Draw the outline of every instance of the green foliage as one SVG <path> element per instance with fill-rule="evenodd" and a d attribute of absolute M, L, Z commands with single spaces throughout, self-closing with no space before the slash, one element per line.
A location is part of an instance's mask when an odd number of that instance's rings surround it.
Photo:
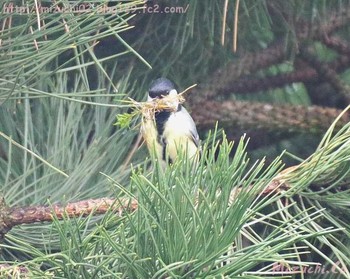
<path fill-rule="evenodd" d="M 7 203 L 12 206 L 20 206 L 40 204 L 47 204 L 48 201 L 65 203 L 71 201 L 108 196 L 114 191 L 105 183 L 105 178 L 98 173 L 102 171 L 108 173 L 122 182 L 127 182 L 129 178 L 129 167 L 122 167 L 129 148 L 135 135 L 134 130 L 126 133 L 113 127 L 114 116 L 120 109 L 106 106 L 96 106 L 88 107 L 76 97 L 76 102 L 54 98 L 48 98 L 17 105 L 16 118 L 13 118 L 10 108 L 2 107 L 1 112 L 7 121 L 1 123 L 1 130 L 8 135 L 12 135 L 12 139 L 23 144 L 37 155 L 43 158 L 53 166 L 61 170 L 69 176 L 68 178 L 22 149 L 3 139 L 0 144 L 7 157 L 0 159 L 0 166 L 1 190 L 5 197 Z M 48 245 L 55 247 L 57 243 L 57 233 L 48 223 L 37 226 L 24 226 L 13 229 L 10 234 L 17 236 L 42 249 Z M 114 97 L 94 97 L 101 102 L 106 102 Z M 25 127 L 21 128 L 17 123 L 23 123 Z M 4 249 L 3 255 L 7 253 Z"/>
<path fill-rule="evenodd" d="M 182 159 L 164 170 L 156 163 L 151 170 L 143 148 L 132 157 L 132 167 L 124 165 L 138 131 L 125 129 L 133 113 L 126 113 L 125 100 L 130 97 L 141 102 L 145 95 L 144 89 L 153 76 L 167 75 L 183 88 L 208 75 L 230 58 L 235 59 L 228 38 L 224 47 L 219 47 L 224 1 L 190 1 L 188 12 L 183 14 L 135 16 L 134 22 L 142 28 L 131 47 L 121 35 L 130 29 L 128 22 L 134 16 L 123 12 L 112 15 L 58 13 L 44 15 L 45 28 L 39 28 L 35 13 L 27 15 L 12 15 L 14 25 L 4 29 L 1 35 L 0 88 L 0 189 L 10 207 L 72 201 L 109 196 L 120 198 L 130 197 L 138 199 L 138 210 L 132 213 L 109 212 L 103 216 L 97 216 L 57 219 L 51 224 L 24 225 L 11 229 L 1 246 L 1 263 L 11 265 L 0 271 L 2 277 L 26 267 L 29 278 L 225 278 L 257 278 L 275 275 L 274 265 L 280 263 L 287 267 L 301 267 L 321 262 L 327 270 L 335 269 L 339 278 L 349 278 L 350 255 L 348 250 L 350 233 L 348 208 L 349 192 L 346 188 L 349 182 L 349 124 L 334 135 L 331 128 L 315 153 L 286 178 L 288 189 L 281 193 L 275 191 L 263 196 L 264 190 L 282 168 L 279 157 L 269 165 L 262 161 L 252 162 L 246 152 L 247 140 L 243 139 L 234 146 L 225 139 L 219 144 L 215 134 L 204 140 L 203 155 L 199 162 L 194 164 Z M 284 16 L 270 18 L 265 1 L 241 1 L 240 34 L 241 43 L 254 50 L 269 43 L 276 34 L 287 33 L 293 38 L 293 28 Z M 343 1 L 274 1 L 276 10 L 284 10 L 296 17 L 311 18 L 315 10 L 326 13 L 329 7 L 339 5 Z M 306 92 L 298 85 L 256 100 L 273 99 L 277 103 L 310 104 Z M 116 44 L 110 47 L 112 54 L 102 55 L 96 43 L 111 39 Z M 226 38 L 232 37 L 233 12 L 227 17 Z M 289 65 L 279 65 L 268 70 L 271 74 L 290 71 Z M 141 5 L 143 1 L 123 1 L 120 5 Z M 0 17 L 5 27 L 11 15 L 2 13 Z M 117 121 L 121 126 L 114 126 L 115 115 L 119 115 Z M 185 5 L 189 1 L 178 1 L 178 5 Z M 60 5 L 68 5 L 68 1 L 60 1 Z"/>
<path fill-rule="evenodd" d="M 121 127 L 121 128 L 125 128 L 129 127 L 132 119 L 133 119 L 134 115 L 135 114 L 129 113 L 122 113 L 124 114 L 119 114 L 115 117 L 117 117 L 117 120 L 115 124 L 113 125 L 117 125 Z"/>
<path fill-rule="evenodd" d="M 91 9 L 91 13 L 69 11 L 69 7 L 78 9 L 78 4 L 64 0 L 55 5 L 51 2 L 42 1 L 41 6 L 55 9 L 54 12 L 38 12 L 34 9 L 30 12 L 18 12 L 17 9 L 24 7 L 37 7 L 37 1 L 28 1 L 24 4 L 19 1 L 6 1 L 2 3 L 3 11 L 1 18 L 5 29 L 2 33 L 2 53 L 0 63 L 0 72 L 2 88 L 4 89 L 1 93 L 0 98 L 8 98 L 12 96 L 20 95 L 22 86 L 38 86 L 55 71 L 72 73 L 72 71 L 78 70 L 94 64 L 103 71 L 102 62 L 115 58 L 120 54 L 112 55 L 99 60 L 94 53 L 93 49 L 98 41 L 109 36 L 115 36 L 129 28 L 127 22 L 133 16 L 129 13 L 102 14 L 98 10 L 107 4 L 103 2 Z M 119 3 L 119 10 L 124 11 L 130 6 L 139 6 L 144 2 L 135 0 Z"/>
<path fill-rule="evenodd" d="M 127 21 L 132 15 L 123 13 L 108 16 L 57 12 L 41 14 L 45 28 L 39 28 L 33 14 L 2 13 L 0 17 L 6 28 L 1 40 L 2 48 L 0 66 L 0 133 L 0 189 L 4 196 L 8 205 L 16 207 L 56 202 L 65 203 L 71 201 L 108 196 L 113 191 L 105 182 L 105 178 L 98 173 L 103 171 L 125 183 L 129 181 L 129 166 L 123 165 L 136 131 L 127 132 L 113 126 L 114 116 L 124 110 L 121 102 L 133 89 L 126 73 L 116 81 L 112 81 L 112 77 L 116 75 L 116 64 L 105 71 L 106 61 L 128 54 L 124 52 L 117 52 L 108 57 L 98 58 L 92 49 L 96 41 L 117 34 L 128 29 Z M 15 228 L 7 235 L 6 244 L 15 245 L 24 242 L 43 251 L 49 247 L 54 250 L 59 247 L 58 232 L 49 223 L 36 226 L 28 225 Z M 29 257 L 27 253 L 14 253 L 4 248 L 1 254 L 3 261 L 13 258 L 23 260 Z M 139 5 L 142 1 L 124 1 L 122 5 Z M 61 1 L 59 5 L 72 5 L 65 1 Z M 134 156 L 134 162 L 139 162 L 138 156 Z M 34 34 L 30 34 L 30 27 L 34 28 Z M 98 218 L 91 220 L 92 227 Z M 8 25 L 10 17 L 14 25 Z M 19 6 L 23 4 L 16 2 L 10 2 Z M 38 42 L 38 50 L 34 47 Z M 69 47 L 74 43 L 74 48 Z"/>
<path fill-rule="evenodd" d="M 233 146 L 224 139 L 220 145 L 210 141 L 204 146 L 202 159 L 195 164 L 181 159 L 165 170 L 156 164 L 151 172 L 145 167 L 135 169 L 132 173 L 130 184 L 126 187 L 110 176 L 109 181 L 121 197 L 138 198 L 138 210 L 133 213 L 124 212 L 122 217 L 111 211 L 97 222 L 92 218 L 65 219 L 61 221 L 55 220 L 52 227 L 51 241 L 58 236 L 58 246 L 52 247 L 50 242 L 45 245 L 45 249 L 35 247 L 10 234 L 8 240 L 12 245 L 2 245 L 3 248 L 17 255 L 26 254 L 33 260 L 20 263 L 33 268 L 33 274 L 44 274 L 38 267 L 57 278 L 97 277 L 102 278 L 160 278 L 164 277 L 183 278 L 213 278 L 220 276 L 252 278 L 266 273 L 275 274 L 274 266 L 278 263 L 288 266 L 302 266 L 313 263 L 300 259 L 309 250 L 314 250 L 331 262 L 331 257 L 326 255 L 312 243 L 319 241 L 333 248 L 334 253 L 340 256 L 343 252 L 341 246 L 331 245 L 333 234 L 342 233 L 338 228 L 322 227 L 322 221 L 327 215 L 323 210 L 300 204 L 294 201 L 287 205 L 283 203 L 281 197 L 274 192 L 264 197 L 262 193 L 282 167 L 278 158 L 269 166 L 265 166 L 263 161 L 251 165 L 245 151 L 246 143 L 243 139 L 238 143 L 234 158 L 230 159 L 229 155 Z M 283 196 L 288 197 L 296 188 L 292 186 Z M 96 224 L 91 227 L 91 222 Z"/>

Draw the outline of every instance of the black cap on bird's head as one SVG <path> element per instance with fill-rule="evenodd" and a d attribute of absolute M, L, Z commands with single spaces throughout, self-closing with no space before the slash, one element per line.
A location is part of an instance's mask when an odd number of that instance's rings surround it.
<path fill-rule="evenodd" d="M 155 80 L 154 80 L 151 85 L 149 91 L 149 98 L 153 99 L 156 98 L 158 99 L 163 97 L 162 96 L 170 95 L 169 94 L 171 91 L 173 92 L 176 91 L 175 86 L 171 81 L 165 78 L 159 78 Z"/>

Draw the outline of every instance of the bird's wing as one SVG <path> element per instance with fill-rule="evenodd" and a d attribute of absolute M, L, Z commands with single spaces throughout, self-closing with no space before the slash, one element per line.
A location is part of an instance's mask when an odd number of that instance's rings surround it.
<path fill-rule="evenodd" d="M 194 143 L 197 147 L 199 146 L 199 142 L 200 142 L 198 133 L 194 121 L 191 116 L 188 112 L 184 107 L 181 108 L 182 112 L 182 113 L 186 114 L 187 117 L 189 122 L 189 128 L 190 136 Z"/>

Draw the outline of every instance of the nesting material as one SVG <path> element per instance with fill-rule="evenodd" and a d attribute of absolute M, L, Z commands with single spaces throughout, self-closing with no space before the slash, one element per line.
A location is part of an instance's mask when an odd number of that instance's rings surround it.
<path fill-rule="evenodd" d="M 174 112 L 178 109 L 178 105 L 185 102 L 184 94 L 197 85 L 198 84 L 194 84 L 176 95 L 168 95 L 163 97 L 163 98 L 145 102 L 138 102 L 131 98 L 127 101 L 130 105 L 130 107 L 134 110 L 130 113 L 117 114 L 117 120 L 115 124 L 123 128 L 130 127 L 131 122 L 135 117 L 142 116 L 142 121 L 149 120 L 154 120 L 157 112 L 163 111 L 167 111 Z"/>
<path fill-rule="evenodd" d="M 174 112 L 178 109 L 178 105 L 184 103 L 185 99 L 183 95 L 191 89 L 196 86 L 196 84 L 189 87 L 180 93 L 176 95 L 166 95 L 159 99 L 155 99 L 151 101 L 145 102 L 138 102 L 130 98 L 130 100 L 137 111 L 138 110 L 142 115 L 142 117 L 148 120 L 154 119 L 155 113 L 162 111 L 167 111 Z"/>

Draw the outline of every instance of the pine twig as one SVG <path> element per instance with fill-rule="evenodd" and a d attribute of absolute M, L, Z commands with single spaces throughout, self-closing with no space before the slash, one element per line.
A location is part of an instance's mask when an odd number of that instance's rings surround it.
<path fill-rule="evenodd" d="M 121 168 L 123 172 L 124 172 L 129 165 L 134 155 L 138 149 L 142 146 L 143 142 L 143 138 L 141 133 L 139 133 L 134 144 L 133 144 L 131 149 L 123 163 Z"/>
<path fill-rule="evenodd" d="M 1 207 L 0 224 L 1 232 L 3 235 L 17 225 L 34 223 L 39 222 L 52 222 L 54 218 L 63 219 L 65 215 L 69 217 L 86 216 L 93 214 L 103 214 L 110 210 L 116 211 L 120 216 L 124 211 L 134 212 L 137 208 L 137 201 L 133 199 L 120 199 L 122 200 L 111 198 L 102 198 L 98 199 L 92 199 L 69 203 L 66 205 L 55 204 L 47 206 L 32 206 L 13 208 L 6 207 L 3 200 Z"/>
<path fill-rule="evenodd" d="M 327 130 L 334 120 L 342 111 L 337 109 L 314 106 L 307 107 L 303 106 L 277 105 L 239 101 L 207 101 L 195 104 L 192 108 L 192 114 L 198 126 L 202 128 L 211 127 L 217 122 L 228 130 L 237 128 L 238 127 L 246 129 L 260 129 L 271 132 L 277 131 L 280 132 L 296 132 L 319 133 Z M 336 128 L 340 128 L 350 120 L 350 114 L 346 112 L 338 122 Z"/>
<path fill-rule="evenodd" d="M 234 53 L 237 51 L 237 47 L 238 29 L 238 25 L 239 11 L 240 1 L 238 0 L 236 0 L 235 10 L 234 14 L 234 18 L 233 35 L 233 51 Z"/>

